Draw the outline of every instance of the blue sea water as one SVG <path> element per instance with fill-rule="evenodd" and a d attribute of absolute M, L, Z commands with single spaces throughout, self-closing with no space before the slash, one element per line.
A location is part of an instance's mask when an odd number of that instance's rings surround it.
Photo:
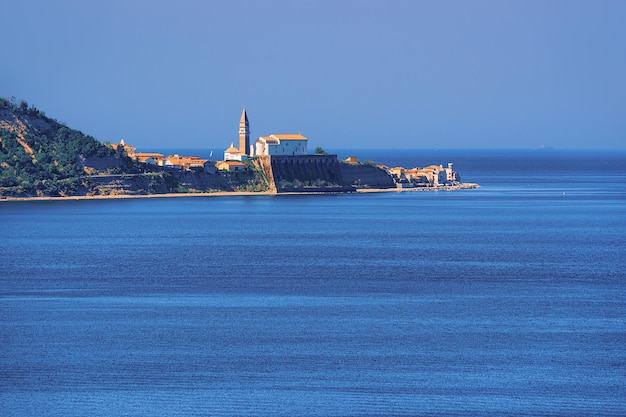
<path fill-rule="evenodd" d="M 481 183 L 477 190 L 339 195 L 168 198 L 122 200 L 0 203 L 0 414 L 4 416 L 152 416 L 309 415 L 313 416 L 424 415 L 626 415 L 626 152 L 540 150 L 534 151 L 370 151 L 355 152 L 360 159 L 409 167 L 452 162 L 464 181 Z"/>

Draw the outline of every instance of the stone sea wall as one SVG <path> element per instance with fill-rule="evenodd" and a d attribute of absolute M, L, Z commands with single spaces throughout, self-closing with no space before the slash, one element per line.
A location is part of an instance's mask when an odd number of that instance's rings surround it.
<path fill-rule="evenodd" d="M 364 187 L 371 188 L 390 188 L 395 187 L 393 180 L 385 171 L 375 166 L 366 164 L 350 164 L 338 160 L 336 155 L 297 155 L 295 156 L 265 156 L 259 158 L 260 165 L 278 192 L 342 192 L 353 191 L 358 188 Z"/>

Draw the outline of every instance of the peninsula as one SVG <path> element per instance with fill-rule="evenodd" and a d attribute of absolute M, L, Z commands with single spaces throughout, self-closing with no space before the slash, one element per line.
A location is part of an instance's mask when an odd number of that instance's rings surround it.
<path fill-rule="evenodd" d="M 308 138 L 300 134 L 273 134 L 259 137 L 254 143 L 250 143 L 250 126 L 247 111 L 243 109 L 240 119 L 237 146 L 234 141 L 224 152 L 222 160 L 215 160 L 177 154 L 166 156 L 158 152 L 140 152 L 123 140 L 118 143 L 102 143 L 94 138 L 46 116 L 43 112 L 25 102 L 0 98 L 0 199 L 125 198 L 168 196 L 248 195 L 296 193 L 336 193 L 477 188 L 477 184 L 463 184 L 450 163 L 446 166 L 432 165 L 422 168 L 387 167 L 370 162 L 360 162 L 355 156 L 342 160 L 318 147 L 312 153 L 308 153 Z"/>

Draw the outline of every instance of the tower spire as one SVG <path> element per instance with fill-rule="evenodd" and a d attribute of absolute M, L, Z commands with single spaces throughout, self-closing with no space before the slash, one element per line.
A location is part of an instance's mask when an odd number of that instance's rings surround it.
<path fill-rule="evenodd" d="M 244 106 L 240 120 L 239 127 L 239 152 L 243 155 L 249 155 L 250 149 L 249 151 L 250 143 L 250 134 L 249 123 L 245 106 Z"/>

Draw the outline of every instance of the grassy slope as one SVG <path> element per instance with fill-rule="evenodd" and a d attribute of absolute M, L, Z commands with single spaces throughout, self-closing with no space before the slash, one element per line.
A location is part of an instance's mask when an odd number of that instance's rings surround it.
<path fill-rule="evenodd" d="M 47 116 L 40 111 L 22 101 L 19 105 L 9 99 L 0 99 L 0 195 L 17 196 L 43 196 L 76 195 L 84 192 L 86 187 L 84 167 L 79 163 L 79 155 L 88 158 L 107 158 L 116 161 L 110 165 L 117 168 L 119 173 L 138 169 L 122 155 L 118 155 L 112 148 L 81 132 L 70 128 Z"/>

